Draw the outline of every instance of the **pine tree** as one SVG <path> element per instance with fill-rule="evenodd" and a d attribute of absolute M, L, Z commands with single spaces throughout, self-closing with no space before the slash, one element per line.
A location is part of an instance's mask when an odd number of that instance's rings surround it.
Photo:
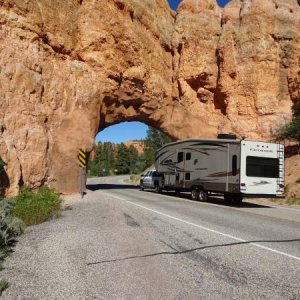
<path fill-rule="evenodd" d="M 90 175 L 93 176 L 101 176 L 101 168 L 100 164 L 101 164 L 100 160 L 102 156 L 102 145 L 101 143 L 97 143 L 94 148 L 94 151 L 95 155 L 93 160 L 89 161 L 89 165 L 88 166 L 90 171 Z"/>
<path fill-rule="evenodd" d="M 103 154 L 102 165 L 101 163 L 102 168 L 103 176 L 106 176 L 110 174 L 113 168 L 114 162 L 114 154 L 113 147 L 112 143 L 109 142 L 105 142 L 103 145 L 102 156 Z"/>
<path fill-rule="evenodd" d="M 115 172 L 118 174 L 128 174 L 130 171 L 130 157 L 129 152 L 125 145 L 122 143 L 118 145 L 117 146 L 116 158 L 115 165 Z"/>
<path fill-rule="evenodd" d="M 145 141 L 145 157 L 147 166 L 149 166 L 153 164 L 155 160 L 155 156 L 158 149 L 162 147 L 165 144 L 171 142 L 171 141 L 170 137 L 163 133 L 158 130 L 151 127 L 148 127 L 146 140 Z"/>
<path fill-rule="evenodd" d="M 142 153 L 138 155 L 138 158 L 136 164 L 135 173 L 138 174 L 144 171 L 149 165 L 147 165 L 147 161 L 145 155 L 145 153 Z"/>

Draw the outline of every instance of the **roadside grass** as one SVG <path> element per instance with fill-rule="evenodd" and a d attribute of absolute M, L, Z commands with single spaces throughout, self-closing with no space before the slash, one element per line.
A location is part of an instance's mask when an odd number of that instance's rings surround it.
<path fill-rule="evenodd" d="M 283 205 L 287 204 L 286 199 L 271 198 L 267 199 L 269 200 L 275 204 L 278 205 Z"/>
<path fill-rule="evenodd" d="M 290 199 L 286 199 L 288 200 L 286 201 L 288 205 L 300 205 L 300 199 L 298 198 L 288 198 Z"/>
<path fill-rule="evenodd" d="M 62 201 L 58 193 L 57 194 L 54 190 L 47 187 L 40 187 L 37 192 L 33 192 L 28 188 L 22 188 L 18 196 L 15 198 L 16 202 L 13 213 L 16 217 L 22 220 L 27 226 L 39 224 L 48 220 L 51 218 L 59 215 Z"/>
<path fill-rule="evenodd" d="M 295 198 L 291 197 L 293 198 L 278 199 L 276 198 L 268 199 L 272 202 L 278 205 L 290 205 L 288 206 L 296 205 L 300 205 L 300 200 L 299 198 Z"/>

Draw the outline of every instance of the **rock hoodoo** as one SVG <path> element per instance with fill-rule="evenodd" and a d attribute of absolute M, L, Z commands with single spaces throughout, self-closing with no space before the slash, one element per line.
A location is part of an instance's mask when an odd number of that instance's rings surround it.
<path fill-rule="evenodd" d="M 194 137 L 213 137 L 222 131 L 232 132 L 250 138 L 271 139 L 279 126 L 290 120 L 300 100 L 300 8 L 296 0 L 233 0 L 223 9 L 219 8 L 215 0 L 184 0 L 176 13 L 170 10 L 166 0 L 84 0 L 48 1 L 0 0 L 0 156 L 7 164 L 7 173 L 10 183 L 8 193 L 15 194 L 20 184 L 39 186 L 46 183 L 63 192 L 77 192 L 78 167 L 76 159 L 79 147 L 92 148 L 96 133 L 110 125 L 125 121 L 142 121 L 167 133 L 175 139 Z"/>

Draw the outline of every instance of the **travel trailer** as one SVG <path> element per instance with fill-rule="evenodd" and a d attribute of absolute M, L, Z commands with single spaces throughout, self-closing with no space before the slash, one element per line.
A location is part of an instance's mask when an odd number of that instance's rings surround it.
<path fill-rule="evenodd" d="M 272 143 L 268 143 L 256 141 L 238 140 L 232 135 L 220 135 L 221 138 L 215 139 L 196 139 L 184 140 L 167 144 L 158 150 L 155 163 L 156 171 L 163 174 L 163 185 L 160 189 L 169 190 L 174 190 L 179 192 L 187 191 L 191 192 L 191 198 L 195 200 L 206 201 L 209 194 L 219 194 L 224 195 L 225 200 L 240 203 L 244 197 L 255 197 L 259 198 L 274 197 L 282 197 L 284 193 L 284 145 Z"/>

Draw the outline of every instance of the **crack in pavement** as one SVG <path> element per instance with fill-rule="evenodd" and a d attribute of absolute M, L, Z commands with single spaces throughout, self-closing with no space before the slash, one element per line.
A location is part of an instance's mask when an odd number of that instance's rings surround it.
<path fill-rule="evenodd" d="M 117 262 L 136 259 L 141 258 L 153 257 L 163 255 L 179 255 L 188 253 L 200 250 L 211 248 L 225 247 L 232 246 L 247 244 L 256 243 L 274 243 L 295 242 L 300 242 L 300 237 L 299 239 L 279 240 L 263 240 L 251 241 L 239 242 L 223 244 L 211 245 L 200 247 L 189 249 L 182 251 L 166 251 L 155 253 L 143 255 L 134 256 L 109 260 L 105 260 L 97 262 L 92 262 L 86 264 L 88 265 L 92 265 L 108 263 Z"/>

